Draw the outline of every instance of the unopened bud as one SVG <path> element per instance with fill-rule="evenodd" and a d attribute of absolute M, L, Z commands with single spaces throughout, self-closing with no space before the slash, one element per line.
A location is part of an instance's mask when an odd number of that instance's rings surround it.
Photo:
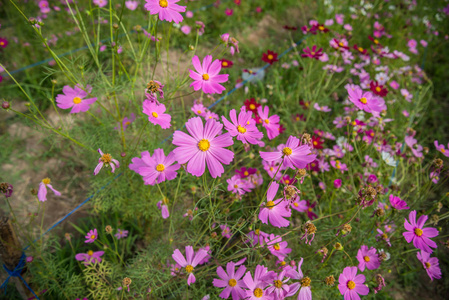
<path fill-rule="evenodd" d="M 10 108 L 10 103 L 7 101 L 3 101 L 2 104 L 2 108 L 6 110 Z"/>

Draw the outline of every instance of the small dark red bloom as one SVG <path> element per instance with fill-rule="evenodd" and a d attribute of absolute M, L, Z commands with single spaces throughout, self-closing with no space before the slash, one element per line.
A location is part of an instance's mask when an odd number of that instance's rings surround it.
<path fill-rule="evenodd" d="M 321 24 L 319 24 L 315 26 L 318 31 L 325 33 L 329 32 L 329 29 L 327 28 L 323 25 Z"/>
<path fill-rule="evenodd" d="M 310 101 L 308 101 L 300 100 L 299 103 L 303 108 L 304 109 L 309 109 L 310 105 Z"/>
<path fill-rule="evenodd" d="M 243 72 L 247 73 L 251 75 L 255 74 L 254 75 L 257 73 L 252 71 L 252 70 L 247 69 L 243 69 Z"/>
<path fill-rule="evenodd" d="M 280 123 L 279 130 L 279 131 L 281 135 L 284 131 L 285 133 L 286 128 L 281 124 Z"/>
<path fill-rule="evenodd" d="M 307 211 L 307 215 L 309 219 L 313 220 L 317 218 L 318 216 L 313 212 L 313 208 L 317 205 L 317 202 L 314 202 L 312 205 L 307 199 L 307 207 L 308 205 Z"/>
<path fill-rule="evenodd" d="M 278 61 L 278 54 L 270 50 L 267 50 L 267 53 L 263 53 L 262 57 L 262 61 L 267 62 L 265 63 L 273 64 L 273 63 Z"/>
<path fill-rule="evenodd" d="M 321 48 L 317 50 L 317 46 L 315 45 L 314 45 L 311 50 L 309 47 L 304 48 L 303 50 L 304 54 L 301 54 L 301 57 L 308 57 L 313 58 L 317 60 L 323 55 L 323 49 Z"/>
<path fill-rule="evenodd" d="M 238 5 L 240 5 L 241 4 L 241 0 L 234 0 L 234 3 Z"/>
<path fill-rule="evenodd" d="M 312 171 L 318 172 L 320 171 L 319 166 L 319 162 L 320 161 L 316 160 L 312 162 L 307 165 L 306 168 L 307 170 Z"/>
<path fill-rule="evenodd" d="M 250 111 L 254 113 L 254 116 L 257 116 L 257 108 L 261 106 L 261 104 L 257 102 L 254 98 L 250 98 L 252 99 L 246 99 L 244 103 L 245 107 L 247 111 Z"/>
<path fill-rule="evenodd" d="M 0 36 L 0 47 L 5 48 L 6 48 L 8 44 L 8 40 L 4 38 L 1 38 Z"/>
<path fill-rule="evenodd" d="M 297 114 L 292 116 L 293 120 L 293 121 L 297 122 L 301 121 L 305 121 L 306 120 L 306 116 L 305 118 L 304 114 Z"/>
<path fill-rule="evenodd" d="M 369 39 L 376 45 L 382 47 L 382 46 L 379 41 L 378 39 L 371 37 L 373 36 L 368 36 Z"/>
<path fill-rule="evenodd" d="M 321 137 L 317 136 L 312 136 L 312 144 L 314 149 L 323 149 L 323 146 L 322 146 L 324 142 L 325 141 L 321 140 Z"/>
<path fill-rule="evenodd" d="M 387 95 L 388 91 L 386 87 L 383 86 L 385 85 L 378 85 L 380 84 L 376 81 L 371 81 L 370 84 L 370 90 L 375 94 L 379 96 L 384 97 Z"/>
<path fill-rule="evenodd" d="M 302 26 L 304 27 L 301 27 L 302 32 L 305 34 L 306 34 L 310 33 L 315 35 L 317 34 L 316 27 L 314 26 L 310 27 L 310 28 L 306 26 Z"/>
<path fill-rule="evenodd" d="M 222 68 L 231 68 L 233 66 L 233 62 L 229 60 L 223 59 L 219 60 L 221 61 L 221 64 Z"/>
<path fill-rule="evenodd" d="M 297 29 L 297 27 L 293 26 L 284 25 L 283 28 L 287 30 L 296 31 Z"/>
<path fill-rule="evenodd" d="M 357 45 L 358 44 L 356 44 L 352 47 L 360 53 L 364 55 L 366 55 L 368 51 L 362 47 Z"/>

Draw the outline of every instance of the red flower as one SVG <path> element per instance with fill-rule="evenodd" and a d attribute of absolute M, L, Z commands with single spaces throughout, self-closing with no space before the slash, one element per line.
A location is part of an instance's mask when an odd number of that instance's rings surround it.
<path fill-rule="evenodd" d="M 281 124 L 280 123 L 279 129 L 278 129 L 280 134 L 283 134 L 281 133 L 285 132 L 286 128 Z"/>
<path fill-rule="evenodd" d="M 297 29 L 297 27 L 293 26 L 284 25 L 283 28 L 287 30 L 289 30 L 296 31 Z"/>
<path fill-rule="evenodd" d="M 374 44 L 379 46 L 382 47 L 382 46 L 379 41 L 379 40 L 376 39 L 370 36 L 367 37 L 374 43 Z"/>
<path fill-rule="evenodd" d="M 257 108 L 262 105 L 261 104 L 256 102 L 254 98 L 250 98 L 252 99 L 246 99 L 244 103 L 245 106 L 247 111 L 249 111 L 253 112 L 254 116 L 257 116 Z"/>
<path fill-rule="evenodd" d="M 270 64 L 274 64 L 273 63 L 278 61 L 278 54 L 270 50 L 267 50 L 267 53 L 263 53 L 262 57 L 262 61 L 266 62 Z"/>
<path fill-rule="evenodd" d="M 321 47 L 318 51 L 316 45 L 314 45 L 311 50 L 309 47 L 304 48 L 303 50 L 304 54 L 301 54 L 301 57 L 308 57 L 313 58 L 317 60 L 323 55 L 323 50 Z"/>
<path fill-rule="evenodd" d="M 306 120 L 306 116 L 305 118 L 304 114 L 297 114 L 292 116 L 293 120 L 293 121 L 297 122 L 301 121 L 305 121 Z"/>
<path fill-rule="evenodd" d="M 308 26 L 304 26 L 302 27 L 301 28 L 302 32 L 305 34 L 306 34 L 310 33 L 315 35 L 316 34 L 317 34 L 316 28 L 317 29 L 315 26 L 313 26 L 310 28 L 306 27 Z"/>
<path fill-rule="evenodd" d="M 323 146 L 324 141 L 321 140 L 321 137 L 317 136 L 312 136 L 312 140 L 313 148 L 316 149 L 323 149 L 323 148 L 322 144 Z"/>
<path fill-rule="evenodd" d="M 221 64 L 222 68 L 231 68 L 233 66 L 233 62 L 229 60 L 223 59 L 219 60 L 221 61 Z"/>
<path fill-rule="evenodd" d="M 241 0 L 234 0 L 234 3 L 238 5 L 240 5 L 241 4 Z"/>
<path fill-rule="evenodd" d="M 310 101 L 308 101 L 300 100 L 299 103 L 303 108 L 304 109 L 308 109 L 310 106 Z"/>
<path fill-rule="evenodd" d="M 368 51 L 367 50 L 367 49 L 362 48 L 364 47 L 357 46 L 357 44 L 356 44 L 352 47 L 360 53 L 364 55 L 366 55 Z"/>
<path fill-rule="evenodd" d="M 379 85 L 377 81 L 371 81 L 370 84 L 370 88 L 373 93 L 379 96 L 384 97 L 387 95 L 388 91 L 383 85 Z"/>
<path fill-rule="evenodd" d="M 329 29 L 324 26 L 325 25 L 319 24 L 313 27 L 317 27 L 315 28 L 319 30 L 318 31 L 325 33 L 329 32 Z"/>

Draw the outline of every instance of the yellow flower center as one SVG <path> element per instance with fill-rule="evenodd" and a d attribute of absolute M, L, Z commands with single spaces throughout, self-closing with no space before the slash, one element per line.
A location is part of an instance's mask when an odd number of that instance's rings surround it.
<path fill-rule="evenodd" d="M 89 238 L 94 239 L 97 237 L 95 235 L 90 235 L 92 236 Z"/>
<path fill-rule="evenodd" d="M 112 160 L 112 156 L 110 154 L 106 153 L 102 155 L 101 158 L 100 158 L 103 163 L 110 163 Z"/>
<path fill-rule="evenodd" d="M 274 171 L 274 168 L 272 167 L 270 167 L 270 171 Z"/>
<path fill-rule="evenodd" d="M 320 31 L 324 30 L 324 27 L 320 25 L 318 28 Z"/>
<path fill-rule="evenodd" d="M 204 139 L 203 139 L 199 141 L 198 146 L 199 150 L 203 151 L 203 152 L 207 151 L 210 147 L 210 142 L 208 140 Z"/>
<path fill-rule="evenodd" d="M 5 44 L 2 40 L 0 43 L 0 46 L 3 46 Z"/>
<path fill-rule="evenodd" d="M 366 97 L 362 97 L 360 100 L 361 103 L 366 104 L 367 102 L 367 98 Z"/>
<path fill-rule="evenodd" d="M 82 99 L 79 97 L 74 97 L 73 99 L 73 103 L 76 104 L 78 104 L 82 102 Z"/>
<path fill-rule="evenodd" d="M 314 54 L 315 56 L 315 52 L 311 52 L 312 57 Z"/>
<path fill-rule="evenodd" d="M 266 57 L 270 60 L 272 60 L 273 59 L 273 55 L 270 54 Z"/>
<path fill-rule="evenodd" d="M 441 152 L 444 153 L 447 151 L 443 148 L 441 148 Z"/>
<path fill-rule="evenodd" d="M 381 90 L 381 88 L 379 86 L 374 89 L 378 92 L 382 91 Z"/>
<path fill-rule="evenodd" d="M 348 281 L 347 286 L 350 290 L 353 290 L 354 289 L 356 285 L 354 281 Z"/>
<path fill-rule="evenodd" d="M 274 283 L 275 287 L 278 288 L 282 288 L 283 282 L 280 280 L 275 280 Z"/>
<path fill-rule="evenodd" d="M 159 164 L 156 166 L 156 170 L 159 172 L 161 172 L 165 170 L 165 166 L 163 164 Z"/>
<path fill-rule="evenodd" d="M 240 124 L 238 127 L 239 128 L 237 128 L 239 133 L 244 133 L 248 130 L 246 128 L 241 126 Z"/>
<path fill-rule="evenodd" d="M 378 44 L 380 42 L 376 39 L 375 38 L 373 42 L 376 44 Z"/>
<path fill-rule="evenodd" d="M 160 7 L 167 8 L 168 6 L 168 1 L 166 0 L 160 0 L 159 3 Z"/>
<path fill-rule="evenodd" d="M 155 118 L 158 118 L 158 113 L 156 112 L 152 112 L 152 116 Z"/>
<path fill-rule="evenodd" d="M 263 290 L 260 288 L 256 288 L 253 292 L 254 296 L 257 298 L 261 298 L 263 295 Z"/>
<path fill-rule="evenodd" d="M 48 178 L 46 178 L 42 180 L 42 184 L 43 183 L 46 185 L 50 184 L 51 180 Z"/>
<path fill-rule="evenodd" d="M 426 269 L 430 268 L 431 266 L 432 265 L 428 262 L 426 262 L 425 265 Z"/>
<path fill-rule="evenodd" d="M 192 273 L 194 269 L 194 267 L 190 265 L 187 265 L 185 268 L 187 273 Z"/>
<path fill-rule="evenodd" d="M 280 247 L 279 243 L 277 243 L 274 245 L 274 249 L 277 251 L 281 250 L 280 249 Z"/>
<path fill-rule="evenodd" d="M 339 46 L 343 47 L 344 46 L 343 42 L 339 42 Z"/>
<path fill-rule="evenodd" d="M 200 114 L 203 112 L 201 110 L 197 110 L 197 113 Z"/>
<path fill-rule="evenodd" d="M 287 179 L 286 181 L 285 179 L 285 183 L 288 185 L 290 182 L 291 181 Z"/>
<path fill-rule="evenodd" d="M 286 264 L 285 260 L 284 262 L 283 260 L 280 264 L 282 265 L 280 266 L 285 266 Z"/>
<path fill-rule="evenodd" d="M 231 287 L 233 287 L 237 285 L 237 281 L 235 279 L 231 279 L 228 281 L 228 285 Z"/>
<path fill-rule="evenodd" d="M 94 252 L 91 250 L 90 250 L 86 253 L 90 256 L 92 256 Z"/>
<path fill-rule="evenodd" d="M 312 212 L 313 209 L 310 207 L 308 209 L 309 212 Z"/>
<path fill-rule="evenodd" d="M 125 122 L 125 125 L 130 125 L 131 123 L 132 122 L 129 121 Z"/>
<path fill-rule="evenodd" d="M 365 262 L 369 262 L 370 261 L 370 257 L 368 256 L 364 256 L 363 258 Z"/>
<path fill-rule="evenodd" d="M 358 49 L 361 53 L 362 52 L 365 50 L 361 47 L 358 47 Z"/>
<path fill-rule="evenodd" d="M 223 61 L 222 64 L 222 66 L 226 67 L 227 65 L 228 67 L 228 63 L 225 61 Z"/>
<path fill-rule="evenodd" d="M 249 174 L 248 170 L 247 172 L 246 170 L 244 173 L 244 176 L 248 176 Z"/>
<path fill-rule="evenodd" d="M 292 154 L 292 149 L 288 147 L 286 147 L 282 150 L 283 154 L 288 156 Z"/>
<path fill-rule="evenodd" d="M 235 183 L 234 188 L 236 188 L 237 190 L 238 186 L 237 183 L 236 185 Z"/>
<path fill-rule="evenodd" d="M 250 104 L 249 108 L 252 110 L 253 110 L 257 107 L 253 104 Z"/>
<path fill-rule="evenodd" d="M 272 209 L 274 207 L 275 203 L 273 201 L 269 201 L 266 203 L 266 207 L 270 209 Z"/>
<path fill-rule="evenodd" d="M 423 234 L 423 233 L 422 229 L 418 228 L 415 228 L 414 233 L 418 236 L 422 236 Z"/>
<path fill-rule="evenodd" d="M 259 235 L 260 234 L 260 230 L 258 229 L 257 229 L 254 231 L 256 235 Z"/>
<path fill-rule="evenodd" d="M 208 74 L 203 74 L 202 76 L 203 80 L 207 81 L 208 79 L 209 81 L 209 77 L 210 78 Z"/>
<path fill-rule="evenodd" d="M 308 277 L 304 277 L 301 281 L 301 283 L 302 287 L 306 287 L 310 286 L 311 282 L 311 279 Z"/>
<path fill-rule="evenodd" d="M 388 237 L 385 233 L 381 235 L 382 238 L 386 240 Z"/>
<path fill-rule="evenodd" d="M 295 202 L 292 204 L 296 207 L 298 207 L 300 205 L 296 202 Z"/>

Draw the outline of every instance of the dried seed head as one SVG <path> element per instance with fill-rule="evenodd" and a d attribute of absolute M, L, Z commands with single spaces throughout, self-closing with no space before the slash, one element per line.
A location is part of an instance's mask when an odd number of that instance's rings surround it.
<path fill-rule="evenodd" d="M 342 227 L 342 234 L 345 235 L 349 233 L 350 231 L 351 233 L 352 227 L 350 224 L 344 224 Z"/>
<path fill-rule="evenodd" d="M 323 254 L 325 257 L 328 253 L 328 249 L 327 248 L 323 246 L 323 247 L 320 248 L 319 252 Z"/>
<path fill-rule="evenodd" d="M 380 217 L 384 215 L 385 215 L 385 213 L 384 209 L 380 208 L 377 208 L 375 211 L 375 215 L 378 217 Z"/>
<path fill-rule="evenodd" d="M 334 246 L 335 249 L 339 251 L 343 250 L 343 247 L 341 243 L 337 242 Z"/>
<path fill-rule="evenodd" d="M 433 165 L 438 169 L 440 169 L 443 165 L 443 160 L 439 158 L 438 158 L 433 161 Z"/>
<path fill-rule="evenodd" d="M 132 282 L 132 280 L 130 278 L 126 277 L 125 277 L 122 282 L 124 286 L 129 286 Z"/>
<path fill-rule="evenodd" d="M 296 174 L 296 178 L 297 177 L 301 178 L 307 175 L 307 173 L 306 169 L 298 169 Z"/>
<path fill-rule="evenodd" d="M 308 221 L 303 225 L 303 229 L 308 235 L 315 234 L 317 230 L 316 226 L 309 220 L 310 221 Z"/>
<path fill-rule="evenodd" d="M 212 232 L 211 237 L 211 238 L 215 239 L 217 237 L 217 233 L 216 232 Z"/>
<path fill-rule="evenodd" d="M 284 190 L 286 198 L 289 199 L 293 198 L 296 194 L 296 190 L 293 186 L 289 185 L 287 185 Z"/>
<path fill-rule="evenodd" d="M 331 287 L 334 286 L 335 282 L 335 279 L 333 275 L 329 275 L 331 276 L 326 277 L 324 281 L 326 285 Z"/>
<path fill-rule="evenodd" d="M 105 228 L 106 233 L 111 234 L 112 234 L 113 228 L 109 225 L 108 224 Z"/>
<path fill-rule="evenodd" d="M 440 202 L 438 202 L 437 207 L 437 212 L 441 212 L 439 211 L 443 208 L 443 204 Z"/>
<path fill-rule="evenodd" d="M 302 137 L 302 139 L 305 143 L 306 144 L 311 144 L 312 140 L 310 134 L 306 133 L 304 133 Z"/>
<path fill-rule="evenodd" d="M 439 216 L 434 214 L 435 215 L 431 215 L 430 219 L 430 223 L 433 225 L 437 225 L 439 221 Z"/>
<path fill-rule="evenodd" d="M 147 84 L 147 92 L 150 93 L 155 93 L 160 89 L 160 85 L 156 82 L 152 80 L 150 80 Z"/>

